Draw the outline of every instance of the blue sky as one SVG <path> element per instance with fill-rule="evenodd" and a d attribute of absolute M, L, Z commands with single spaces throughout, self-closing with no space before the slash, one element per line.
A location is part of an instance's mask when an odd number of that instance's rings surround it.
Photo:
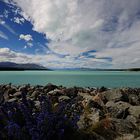
<path fill-rule="evenodd" d="M 75 0 L 30 0 L 0 0 L 0 61 L 9 61 L 19 63 L 35 63 L 43 65 L 50 68 L 76 68 L 80 67 L 93 68 L 119 68 L 140 67 L 140 1 L 138 0 Z"/>
<path fill-rule="evenodd" d="M 12 7 L 5 3 L 1 1 L 0 2 L 0 7 L 1 23 L 3 20 L 4 24 L 1 24 L 0 29 L 0 31 L 4 33 L 7 39 L 4 38 L 0 38 L 0 45 L 1 47 L 5 47 L 10 48 L 10 49 L 15 51 L 22 52 L 30 54 L 36 54 L 36 51 L 43 53 L 43 45 L 46 49 L 46 45 L 45 45 L 48 41 L 43 33 L 39 33 L 35 31 L 32 30 L 33 26 L 30 22 L 26 21 L 22 16 L 17 13 L 17 14 L 12 11 L 16 9 L 16 7 Z M 28 41 L 27 41 L 23 38 L 24 39 L 20 39 L 20 35 L 22 34 L 26 36 L 27 35 L 31 35 L 33 39 L 34 40 Z M 23 18 L 24 20 L 24 22 L 18 23 L 14 18 L 20 19 Z M 30 47 L 29 43 L 32 44 Z M 7 29 L 5 26 L 5 25 L 8 27 Z M 33 46 L 35 47 L 32 47 Z"/>

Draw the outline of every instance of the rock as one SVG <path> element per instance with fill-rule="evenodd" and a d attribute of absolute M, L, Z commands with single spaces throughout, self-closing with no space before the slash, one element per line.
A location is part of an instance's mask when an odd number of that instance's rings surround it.
<path fill-rule="evenodd" d="M 102 96 L 102 94 L 99 94 L 99 93 L 93 97 L 93 101 L 99 105 L 100 106 L 99 110 L 100 109 L 104 107 L 104 103 L 102 99 L 104 99 Z"/>
<path fill-rule="evenodd" d="M 115 102 L 113 101 L 108 101 L 105 105 L 107 108 L 112 107 L 116 106 L 115 105 Z"/>
<path fill-rule="evenodd" d="M 49 83 L 45 86 L 44 87 L 44 88 L 46 92 L 51 92 L 49 91 L 53 90 L 57 88 L 57 86 L 50 83 Z"/>
<path fill-rule="evenodd" d="M 124 119 L 129 115 L 128 110 L 131 105 L 128 103 L 120 101 L 115 103 L 116 102 L 110 101 L 108 102 L 107 102 L 105 106 L 106 106 L 109 113 L 110 113 L 111 117 L 120 119 Z"/>
<path fill-rule="evenodd" d="M 132 124 L 136 126 L 137 119 L 135 119 L 137 118 L 131 115 L 128 115 L 126 119 L 127 120 L 131 122 Z"/>
<path fill-rule="evenodd" d="M 93 100 L 90 100 L 87 105 L 88 108 L 94 108 L 98 109 L 103 110 L 103 108 L 104 108 L 100 102 L 97 102 Z"/>
<path fill-rule="evenodd" d="M 89 106 L 87 105 L 91 102 L 89 101 L 92 101 L 93 97 L 92 96 L 85 93 L 80 93 L 77 95 L 83 98 L 83 99 L 82 103 L 84 107 Z"/>
<path fill-rule="evenodd" d="M 13 97 L 20 98 L 21 98 L 22 94 L 20 91 L 18 93 L 17 91 L 14 95 L 13 93 Z"/>
<path fill-rule="evenodd" d="M 62 91 L 59 89 L 56 89 L 52 90 L 46 94 L 53 96 L 58 96 L 62 95 Z"/>
<path fill-rule="evenodd" d="M 130 115 L 135 116 L 133 117 L 139 118 L 140 116 L 140 106 L 131 106 L 128 111 L 129 111 Z"/>
<path fill-rule="evenodd" d="M 94 108 L 91 112 L 87 111 L 84 112 L 80 117 L 79 122 L 78 120 L 77 124 L 80 130 L 81 129 L 85 129 L 90 127 L 94 124 L 98 122 L 99 122 L 100 117 L 99 114 L 99 110 L 95 109 Z"/>
<path fill-rule="evenodd" d="M 107 88 L 105 87 L 101 87 L 99 90 L 99 92 L 102 92 L 107 91 Z"/>
<path fill-rule="evenodd" d="M 16 88 L 9 88 L 7 91 L 8 95 L 12 95 L 17 91 Z"/>
<path fill-rule="evenodd" d="M 53 106 L 54 108 L 58 107 L 59 103 L 55 103 Z"/>
<path fill-rule="evenodd" d="M 4 102 L 4 100 L 3 91 L 0 91 L 0 104 Z"/>
<path fill-rule="evenodd" d="M 13 98 L 8 100 L 9 103 L 14 102 L 18 101 L 17 100 L 16 98 Z"/>
<path fill-rule="evenodd" d="M 128 96 L 129 100 L 129 103 L 133 105 L 139 105 L 139 99 L 137 95 L 133 94 L 129 94 Z"/>
<path fill-rule="evenodd" d="M 75 98 L 77 96 L 78 92 L 78 91 L 76 87 L 72 88 L 68 88 L 63 90 L 64 95 L 69 96 L 71 98 Z"/>
<path fill-rule="evenodd" d="M 5 101 L 8 101 L 9 99 L 9 95 L 7 91 L 5 91 L 3 95 Z"/>
<path fill-rule="evenodd" d="M 117 107 L 121 109 L 126 109 L 130 107 L 131 105 L 130 104 L 125 102 L 119 101 L 120 102 L 116 102 L 115 105 Z"/>
<path fill-rule="evenodd" d="M 113 100 L 114 101 L 120 101 L 122 97 L 122 94 L 120 89 L 113 89 L 103 92 L 102 93 L 105 98 L 109 101 Z"/>
<path fill-rule="evenodd" d="M 74 140 L 77 140 L 75 139 L 80 140 L 107 140 L 105 138 L 97 134 L 97 133 L 84 130 L 85 131 L 81 131 L 78 136 L 79 137 L 73 137 Z"/>
<path fill-rule="evenodd" d="M 59 102 L 63 101 L 67 101 L 70 100 L 70 97 L 66 96 L 60 96 L 58 100 L 59 100 Z"/>
<path fill-rule="evenodd" d="M 116 140 L 134 140 L 134 135 L 132 134 L 122 134 L 124 135 L 116 138 L 114 139 Z"/>
<path fill-rule="evenodd" d="M 80 129 L 84 129 L 85 127 L 85 116 L 83 115 L 81 115 L 79 121 L 77 123 L 78 128 Z"/>
<path fill-rule="evenodd" d="M 106 139 L 109 140 L 113 140 L 119 136 L 123 134 L 132 134 L 133 130 L 135 130 L 135 128 L 132 123 L 126 120 L 120 119 L 110 118 L 106 118 L 101 120 L 96 124 L 95 123 L 92 127 L 92 130 L 96 132 L 98 134 L 102 136 Z"/>
<path fill-rule="evenodd" d="M 37 98 L 41 93 L 37 91 L 34 91 L 31 95 L 30 97 L 34 99 L 38 99 Z"/>
<path fill-rule="evenodd" d="M 135 131 L 135 127 L 129 120 L 119 119 L 112 118 L 112 124 L 114 124 L 115 130 L 117 130 L 118 133 L 122 133 L 123 134 L 128 133 L 132 133 L 133 131 L 134 129 Z"/>
<path fill-rule="evenodd" d="M 138 137 L 134 140 L 140 140 L 140 137 Z"/>
<path fill-rule="evenodd" d="M 83 99 L 88 101 L 93 99 L 93 96 L 92 96 L 87 93 L 78 93 L 78 97 L 79 96 L 83 97 Z"/>
<path fill-rule="evenodd" d="M 38 101 L 34 101 L 35 105 L 36 108 L 39 109 L 40 109 L 40 102 Z"/>

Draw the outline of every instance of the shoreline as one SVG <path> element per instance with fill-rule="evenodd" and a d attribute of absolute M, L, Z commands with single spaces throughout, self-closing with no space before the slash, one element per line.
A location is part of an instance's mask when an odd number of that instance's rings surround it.
<path fill-rule="evenodd" d="M 11 121 L 15 124 L 20 128 L 20 134 L 23 135 L 23 129 L 27 124 L 26 120 L 28 116 L 24 116 L 24 113 L 18 114 L 21 109 L 22 104 L 28 111 L 29 107 L 32 111 L 30 113 L 26 111 L 33 120 L 34 120 L 36 115 L 40 115 L 42 112 L 42 107 L 46 106 L 47 113 L 56 114 L 51 117 L 55 119 L 51 121 L 51 124 L 56 119 L 60 120 L 53 124 L 53 128 L 49 127 L 50 132 L 55 131 L 55 134 L 51 135 L 50 140 L 57 139 L 60 132 L 58 133 L 59 130 L 63 131 L 63 138 L 60 138 L 60 140 L 71 139 L 83 140 L 83 139 L 87 138 L 87 140 L 120 140 L 124 139 L 131 140 L 140 140 L 140 88 L 107 88 L 103 87 L 99 88 L 90 88 L 74 87 L 68 88 L 61 86 L 57 86 L 52 84 L 48 84 L 45 86 L 40 86 L 38 85 L 34 86 L 27 84 L 28 85 L 17 86 L 10 84 L 5 85 L 0 85 L 0 118 L 2 118 L 1 123 L 3 127 L 0 126 L 0 136 L 1 140 L 9 138 L 9 132 L 5 127 L 9 126 L 8 122 Z M 46 126 L 47 131 L 43 130 L 39 133 L 39 129 L 36 127 L 36 134 L 38 131 L 39 138 L 35 138 L 38 140 L 43 134 L 48 133 L 48 123 Z M 64 123 L 60 121 L 66 119 L 70 124 L 64 124 L 56 129 L 55 125 L 59 122 Z M 33 139 L 33 135 L 29 133 L 27 128 L 25 136 L 29 139 Z M 13 134 L 11 134 L 13 138 L 22 139 L 22 137 L 18 138 L 18 136 Z M 71 126 L 70 129 L 60 128 L 66 125 L 67 127 Z M 5 116 L 9 115 L 9 112 L 11 112 L 11 118 Z M 30 127 L 33 129 L 32 127 L 38 126 L 36 123 Z M 57 119 L 60 113 L 62 118 Z M 52 106 L 49 109 L 51 113 L 48 110 L 48 106 Z M 48 138 L 46 135 L 42 138 Z M 15 114 L 16 118 L 13 117 Z M 8 107 L 5 105 L 10 105 Z M 44 126 L 42 124 L 40 127 Z M 23 118 L 26 118 L 25 121 Z"/>

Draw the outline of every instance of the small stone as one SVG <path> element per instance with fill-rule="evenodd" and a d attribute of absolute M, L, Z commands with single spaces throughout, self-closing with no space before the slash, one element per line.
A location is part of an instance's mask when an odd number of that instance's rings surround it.
<path fill-rule="evenodd" d="M 70 100 L 70 97 L 66 96 L 60 96 L 58 100 L 61 102 L 62 101 L 66 101 Z"/>
<path fill-rule="evenodd" d="M 36 91 L 34 91 L 31 95 L 30 97 L 36 99 L 37 99 L 37 98 L 40 94 L 40 92 Z"/>
<path fill-rule="evenodd" d="M 64 90 L 63 91 L 64 95 L 69 96 L 71 98 L 75 98 L 77 96 L 78 92 L 77 88 L 75 87 L 73 88 L 68 88 Z"/>
<path fill-rule="evenodd" d="M 7 91 L 5 91 L 3 95 L 4 96 L 4 100 L 7 101 L 9 100 L 9 95 Z"/>
<path fill-rule="evenodd" d="M 55 90 L 52 90 L 46 94 L 53 96 L 58 96 L 62 95 L 62 91 L 58 89 L 53 89 Z"/>
<path fill-rule="evenodd" d="M 17 100 L 16 98 L 13 98 L 8 100 L 9 103 L 14 102 L 18 101 Z"/>
<path fill-rule="evenodd" d="M 35 105 L 36 108 L 39 109 L 40 109 L 40 102 L 38 101 L 34 101 Z"/>
<path fill-rule="evenodd" d="M 13 93 L 13 97 L 21 98 L 22 93 L 20 91 L 18 93 L 17 91 L 14 95 Z"/>
<path fill-rule="evenodd" d="M 7 91 L 8 95 L 12 95 L 17 91 L 16 88 L 9 88 Z"/>
<path fill-rule="evenodd" d="M 57 86 L 50 83 L 48 83 L 45 87 L 44 85 L 44 90 L 45 88 L 46 92 L 51 92 L 49 91 L 53 90 L 57 88 Z"/>
<path fill-rule="evenodd" d="M 4 100 L 3 91 L 0 91 L 0 105 Z"/>

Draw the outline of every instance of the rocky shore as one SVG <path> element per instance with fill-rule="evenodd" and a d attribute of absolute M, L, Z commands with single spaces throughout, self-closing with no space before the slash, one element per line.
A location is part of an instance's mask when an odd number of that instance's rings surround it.
<path fill-rule="evenodd" d="M 32 85 L 15 86 L 11 84 L 6 85 L 0 85 L 0 140 L 9 139 L 34 139 L 38 140 L 42 139 L 62 139 L 93 140 L 140 140 L 140 88 L 124 88 L 108 89 L 104 87 L 98 88 L 86 88 L 76 87 L 68 88 L 61 86 L 57 86 L 52 84 L 48 84 L 45 86 L 30 86 Z M 31 119 L 38 118 L 43 113 L 39 111 L 41 111 L 45 104 L 49 109 L 45 112 L 51 112 L 47 117 L 53 115 L 45 120 L 45 124 L 48 119 L 47 125 L 40 130 L 39 131 L 38 124 L 38 119 L 30 124 L 34 127 L 32 134 L 36 129 L 36 132 L 33 137 L 28 130 L 32 128 L 27 125 L 29 115 Z M 63 126 L 58 123 L 60 121 L 62 125 L 61 120 L 57 118 L 58 115 L 65 120 L 72 122 L 71 129 Z M 54 122 L 52 121 L 57 120 L 56 122 L 57 126 L 54 124 L 48 128 L 48 122 Z M 45 135 L 46 131 L 43 129 L 47 129 L 47 133 L 52 128 L 53 128 L 47 136 Z M 15 131 L 11 135 L 9 132 L 10 128 Z M 27 110 L 27 114 L 23 115 L 23 111 Z M 23 133 L 25 134 L 24 138 L 19 135 L 23 135 Z M 64 135 L 58 138 L 59 134 Z M 60 130 L 59 133 L 53 132 Z M 19 129 L 18 135 L 15 135 Z M 43 123 L 44 125 L 44 119 L 42 119 Z M 36 133 L 38 136 L 34 137 Z M 50 109 L 51 107 L 51 111 L 47 111 Z M 41 129 L 42 125 L 41 124 L 40 129 Z M 53 136 L 55 133 L 55 138 Z M 44 118 L 45 114 L 42 117 Z M 55 118 L 54 120 L 50 119 Z M 26 128 L 24 125 L 25 122 Z M 45 103 L 47 102 L 47 106 Z M 22 115 L 24 116 L 22 119 Z"/>

